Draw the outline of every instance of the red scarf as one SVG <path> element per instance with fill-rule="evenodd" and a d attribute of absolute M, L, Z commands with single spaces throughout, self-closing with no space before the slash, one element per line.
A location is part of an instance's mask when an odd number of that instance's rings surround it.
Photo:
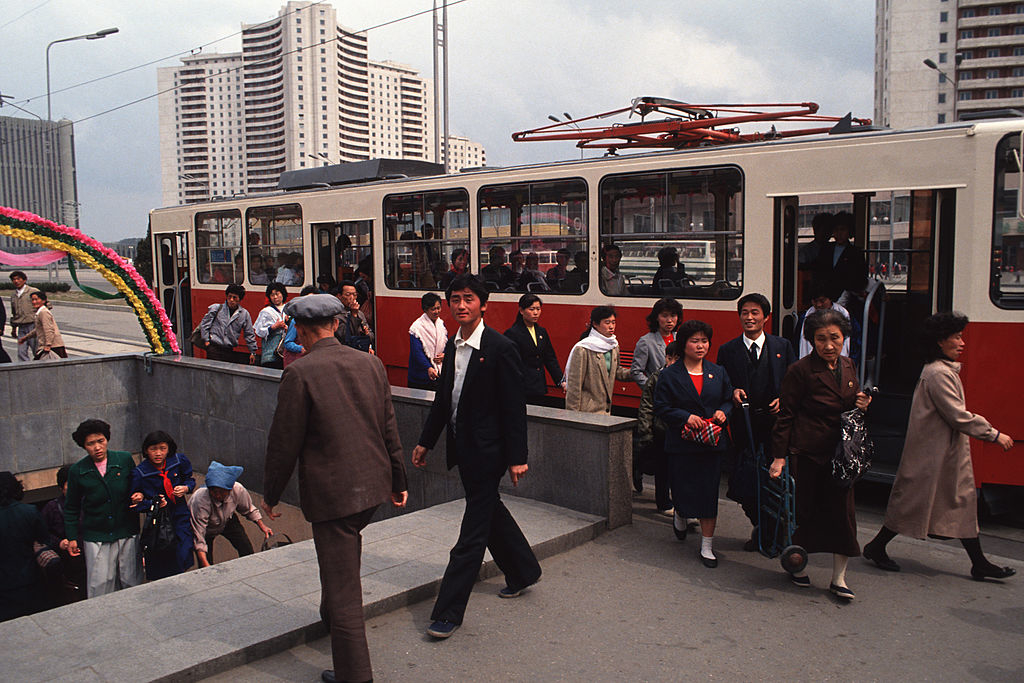
<path fill-rule="evenodd" d="M 175 496 L 173 492 L 173 486 L 170 479 L 166 473 L 166 461 L 165 459 L 163 468 L 158 468 L 157 471 L 163 479 L 163 486 L 167 497 L 168 503 L 173 503 L 175 499 Z"/>

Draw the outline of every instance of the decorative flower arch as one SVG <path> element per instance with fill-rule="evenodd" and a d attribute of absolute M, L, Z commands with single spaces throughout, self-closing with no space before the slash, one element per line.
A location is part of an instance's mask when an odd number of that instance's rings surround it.
<path fill-rule="evenodd" d="M 55 223 L 30 213 L 0 206 L 0 235 L 5 235 L 40 245 L 52 250 L 62 251 L 98 272 L 123 294 L 134 310 L 154 352 L 160 354 L 172 353 L 179 354 L 180 350 L 170 322 L 160 301 L 133 266 L 115 252 L 77 229 Z"/>

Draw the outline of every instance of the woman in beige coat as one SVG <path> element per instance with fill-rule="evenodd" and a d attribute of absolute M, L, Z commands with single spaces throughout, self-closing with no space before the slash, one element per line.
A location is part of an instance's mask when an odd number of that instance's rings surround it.
<path fill-rule="evenodd" d="M 46 293 L 41 291 L 31 293 L 31 302 L 35 312 L 35 329 L 18 340 L 19 345 L 32 338 L 37 338 L 36 361 L 52 352 L 61 358 L 68 358 L 64 342 L 53 316 L 50 312 Z"/>
<path fill-rule="evenodd" d="M 631 381 L 630 370 L 619 365 L 620 350 L 615 334 L 616 320 L 615 309 L 610 306 L 598 306 L 592 310 L 588 327 L 581 340 L 571 349 L 566 371 L 566 409 L 599 414 L 610 414 L 615 381 Z"/>
<path fill-rule="evenodd" d="M 971 576 L 976 580 L 1008 578 L 1016 572 L 1012 568 L 996 566 L 986 559 L 980 548 L 976 493 L 970 454 L 969 436 L 996 443 L 1006 451 L 1013 447 L 1014 439 L 991 426 L 986 419 L 967 410 L 957 362 L 965 346 L 962 335 L 969 319 L 956 313 L 940 313 L 927 318 L 923 325 L 922 336 L 929 362 L 924 366 L 914 394 L 903 453 L 887 508 L 884 525 L 873 540 L 864 547 L 863 556 L 884 570 L 899 571 L 899 565 L 888 556 L 885 549 L 888 542 L 898 534 L 918 537 L 959 538 L 972 560 Z"/>

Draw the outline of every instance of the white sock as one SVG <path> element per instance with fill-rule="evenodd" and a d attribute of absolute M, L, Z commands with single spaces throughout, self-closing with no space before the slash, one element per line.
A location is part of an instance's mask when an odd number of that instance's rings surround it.
<path fill-rule="evenodd" d="M 702 536 L 701 541 L 701 550 L 700 552 L 701 556 L 711 560 L 716 559 L 712 549 L 713 537 Z"/>
<path fill-rule="evenodd" d="M 683 531 L 687 529 L 687 525 L 686 520 L 679 515 L 677 511 L 672 514 L 674 515 L 673 524 L 675 529 L 679 531 Z"/>
<path fill-rule="evenodd" d="M 846 571 L 849 560 L 848 556 L 837 554 L 833 554 L 833 573 L 831 583 L 843 587 L 847 587 L 845 580 Z"/>

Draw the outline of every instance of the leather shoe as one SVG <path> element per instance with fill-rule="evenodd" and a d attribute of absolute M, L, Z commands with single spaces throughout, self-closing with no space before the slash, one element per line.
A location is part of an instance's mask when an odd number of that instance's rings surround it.
<path fill-rule="evenodd" d="M 758 529 L 755 527 L 752 532 L 751 537 L 744 543 L 743 548 L 744 551 L 750 552 L 759 551 L 758 534 Z"/>
<path fill-rule="evenodd" d="M 829 587 L 830 592 L 838 597 L 851 602 L 855 597 L 855 593 L 848 587 L 831 583 Z"/>
<path fill-rule="evenodd" d="M 683 541 L 686 539 L 688 532 L 688 527 L 681 530 L 677 528 L 673 525 L 673 529 L 675 536 L 679 541 Z"/>
<path fill-rule="evenodd" d="M 444 620 L 436 620 L 430 625 L 426 631 L 427 634 L 437 639 L 445 639 L 451 636 L 460 625 L 450 621 Z"/>
<path fill-rule="evenodd" d="M 708 558 L 700 554 L 701 563 L 707 568 L 716 568 L 718 565 L 718 558 Z"/>
<path fill-rule="evenodd" d="M 321 672 L 320 678 L 323 683 L 338 683 L 336 678 L 333 670 L 325 670 Z"/>
<path fill-rule="evenodd" d="M 868 542 L 863 549 L 863 554 L 864 558 L 874 563 L 879 568 L 886 571 L 896 572 L 900 571 L 900 566 L 888 556 L 884 549 L 879 549 Z"/>
<path fill-rule="evenodd" d="M 1004 579 L 1014 576 L 1016 573 L 1015 569 L 1008 567 L 999 567 L 995 565 L 991 565 L 983 568 L 972 567 L 971 574 L 972 579 L 979 581 L 983 581 L 986 579 Z"/>
<path fill-rule="evenodd" d="M 790 578 L 793 584 L 799 587 L 804 588 L 809 588 L 811 585 L 810 577 L 806 575 L 802 576 L 791 575 L 790 574 Z"/>

